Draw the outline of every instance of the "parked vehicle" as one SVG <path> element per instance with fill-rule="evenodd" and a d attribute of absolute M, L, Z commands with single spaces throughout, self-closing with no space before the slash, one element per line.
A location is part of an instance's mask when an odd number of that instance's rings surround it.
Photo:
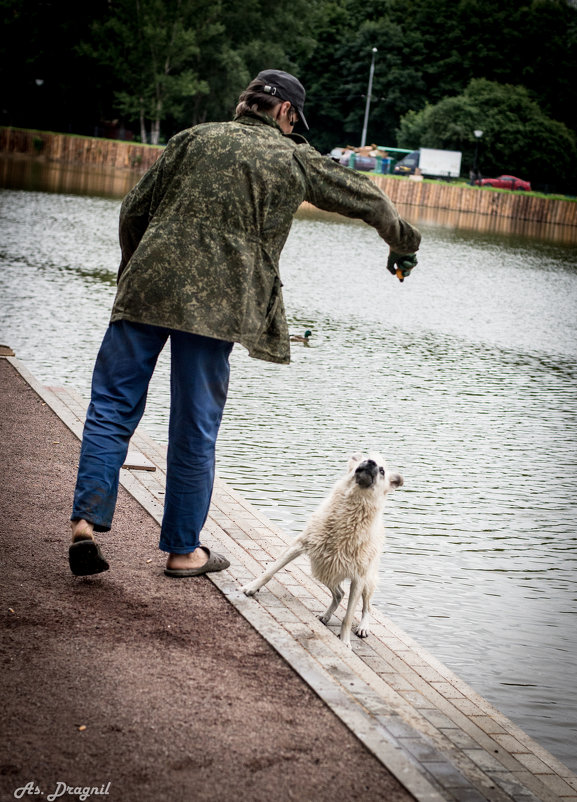
<path fill-rule="evenodd" d="M 530 182 L 525 181 L 514 176 L 508 175 L 502 175 L 496 178 L 484 178 L 475 181 L 475 184 L 481 186 L 489 186 L 503 189 L 516 190 L 531 191 L 531 186 Z"/>
<path fill-rule="evenodd" d="M 347 150 L 334 149 L 330 154 L 332 158 L 335 158 L 337 152 L 340 151 L 340 157 L 336 160 L 342 165 L 352 167 L 357 170 L 360 171 L 370 172 L 375 170 L 377 162 L 375 157 L 365 155 L 361 155 L 355 152 Z"/>
<path fill-rule="evenodd" d="M 462 152 L 427 148 L 422 148 L 410 153 L 398 162 L 394 169 L 394 174 L 405 175 L 414 175 L 418 167 L 420 174 L 424 176 L 447 178 L 456 178 L 460 175 Z"/>
<path fill-rule="evenodd" d="M 393 147 L 379 146 L 373 144 L 362 148 L 346 147 L 335 147 L 328 154 L 330 158 L 344 166 L 354 169 L 367 172 L 375 172 L 379 174 L 389 174 L 393 172 L 393 168 L 396 163 L 397 154 L 401 153 L 405 154 L 411 152 L 406 149 L 401 149 Z"/>
<path fill-rule="evenodd" d="M 419 167 L 419 160 L 420 154 L 418 150 L 410 153 L 399 161 L 397 163 L 394 168 L 394 174 L 403 175 L 407 175 L 414 174 L 415 169 Z"/>

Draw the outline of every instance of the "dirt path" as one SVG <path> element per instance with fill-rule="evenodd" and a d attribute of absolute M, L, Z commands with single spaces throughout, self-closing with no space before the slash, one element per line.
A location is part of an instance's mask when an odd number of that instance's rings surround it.
<path fill-rule="evenodd" d="M 272 800 L 394 802 L 413 799 L 278 655 L 227 602 L 206 577 L 187 581 L 169 580 L 162 574 L 163 558 L 157 547 L 159 525 L 121 488 L 113 533 L 100 538 L 112 570 L 95 578 L 74 579 L 67 566 L 68 515 L 79 449 L 78 441 L 5 359 L 0 359 L 0 535 L 2 559 L 0 610 L 2 619 L 1 656 L 0 799 L 14 799 L 14 791 L 32 782 L 46 798 L 63 786 L 106 788 L 110 802 L 194 800 L 265 802 Z"/>

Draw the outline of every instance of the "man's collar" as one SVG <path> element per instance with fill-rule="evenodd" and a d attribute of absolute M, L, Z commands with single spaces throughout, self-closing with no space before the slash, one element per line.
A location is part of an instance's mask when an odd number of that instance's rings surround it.
<path fill-rule="evenodd" d="M 240 115 L 234 118 L 234 121 L 243 124 L 251 125 L 264 124 L 276 129 L 282 134 L 283 132 L 278 123 L 273 118 L 266 114 L 256 112 L 248 110 L 244 112 Z"/>
<path fill-rule="evenodd" d="M 234 118 L 234 121 L 242 124 L 251 125 L 264 124 L 275 129 L 283 136 L 290 139 L 297 144 L 308 144 L 308 141 L 302 135 L 293 133 L 286 134 L 282 130 L 279 124 L 273 118 L 266 114 L 255 112 L 249 110 Z"/>
<path fill-rule="evenodd" d="M 296 144 L 304 144 L 309 145 L 308 141 L 303 135 L 296 133 L 290 133 L 288 134 L 284 134 L 285 137 L 292 140 Z"/>

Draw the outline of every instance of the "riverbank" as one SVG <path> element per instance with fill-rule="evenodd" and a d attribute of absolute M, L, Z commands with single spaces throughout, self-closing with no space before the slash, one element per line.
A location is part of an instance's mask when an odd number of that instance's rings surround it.
<path fill-rule="evenodd" d="M 229 571 L 184 583 L 166 580 L 156 548 L 165 477 L 165 449 L 138 431 L 132 445 L 156 470 L 124 470 L 114 536 L 103 536 L 103 546 L 113 566 L 110 572 L 88 580 L 71 577 L 66 566 L 66 521 L 85 404 L 70 389 L 41 387 L 16 358 L 0 358 L 0 420 L 2 427 L 4 492 L 0 517 L 6 559 L 2 592 L 5 632 L 2 799 L 32 780 L 41 792 L 66 779 L 69 785 L 111 786 L 109 800 L 195 799 L 310 800 L 333 799 L 337 788 L 345 800 L 492 800 L 577 800 L 577 777 L 377 611 L 373 636 L 346 649 L 335 636 L 336 627 L 322 627 L 316 616 L 329 599 L 325 589 L 312 580 L 302 559 L 263 589 L 256 600 L 245 598 L 238 585 L 259 572 L 290 539 L 222 482 L 217 483 L 204 541 L 232 557 Z"/>
<path fill-rule="evenodd" d="M 87 166 L 96 166 L 108 169 L 125 170 L 139 170 L 143 173 L 155 162 L 163 151 L 163 147 L 123 141 L 59 133 L 7 127 L 0 127 L 0 154 L 30 157 L 44 161 Z"/>
<path fill-rule="evenodd" d="M 471 186 L 467 184 L 425 180 L 419 181 L 391 176 L 370 175 L 369 177 L 388 195 L 395 204 L 446 210 L 458 213 L 551 225 L 577 226 L 577 202 L 544 197 L 531 193 L 503 191 Z"/>
<path fill-rule="evenodd" d="M 369 174 L 369 178 L 382 188 L 395 204 L 446 210 L 454 212 L 553 225 L 577 226 L 577 202 L 567 199 L 549 198 L 531 193 L 498 192 L 488 188 L 473 187 L 465 184 L 423 180 L 419 181 L 393 176 Z M 158 159 L 163 147 L 135 143 L 5 127 L 0 127 L 0 155 L 14 159 L 25 158 L 31 160 L 100 168 L 110 171 L 133 171 L 138 175 L 143 173 Z"/>

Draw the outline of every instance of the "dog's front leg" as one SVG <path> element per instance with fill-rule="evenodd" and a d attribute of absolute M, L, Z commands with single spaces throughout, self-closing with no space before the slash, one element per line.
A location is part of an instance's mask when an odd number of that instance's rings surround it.
<path fill-rule="evenodd" d="M 354 611 L 359 601 L 363 588 L 363 582 L 357 579 L 352 579 L 350 588 L 348 604 L 346 613 L 342 623 L 339 637 L 348 648 L 351 648 L 350 638 L 352 625 L 352 621 L 354 616 Z"/>
<path fill-rule="evenodd" d="M 242 587 L 242 591 L 248 596 L 252 596 L 271 579 L 273 575 L 290 562 L 302 554 L 304 550 L 301 542 L 295 542 L 289 546 L 286 550 L 262 575 L 246 585 Z"/>
<path fill-rule="evenodd" d="M 333 598 L 331 603 L 323 615 L 319 616 L 319 620 L 324 624 L 327 625 L 330 619 L 336 610 L 342 600 L 344 593 L 343 589 L 340 585 L 330 589 Z"/>
<path fill-rule="evenodd" d="M 368 582 L 363 586 L 362 595 L 363 602 L 361 619 L 356 631 L 357 636 L 361 638 L 366 638 L 370 633 L 370 624 L 372 619 L 370 602 L 375 588 L 370 586 Z"/>

